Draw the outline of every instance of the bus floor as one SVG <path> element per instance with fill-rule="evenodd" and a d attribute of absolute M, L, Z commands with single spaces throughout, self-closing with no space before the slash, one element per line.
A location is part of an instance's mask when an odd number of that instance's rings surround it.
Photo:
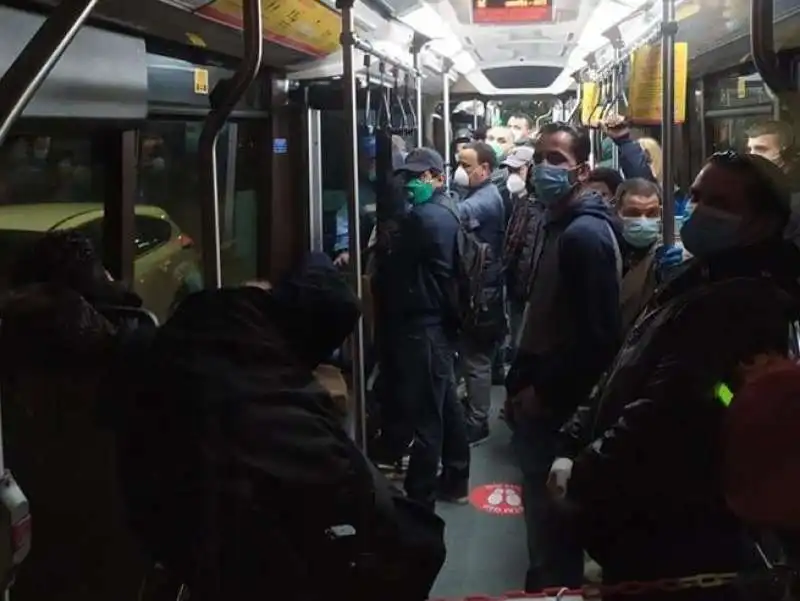
<path fill-rule="evenodd" d="M 494 387 L 490 425 L 491 435 L 489 439 L 472 449 L 470 503 L 466 505 L 438 504 L 437 511 L 446 523 L 447 559 L 431 594 L 432 598 L 458 599 L 473 595 L 500 595 L 509 591 L 518 591 L 523 588 L 527 562 L 526 536 L 519 489 L 521 477 L 512 452 L 510 430 L 498 417 L 505 395 L 504 387 Z"/>

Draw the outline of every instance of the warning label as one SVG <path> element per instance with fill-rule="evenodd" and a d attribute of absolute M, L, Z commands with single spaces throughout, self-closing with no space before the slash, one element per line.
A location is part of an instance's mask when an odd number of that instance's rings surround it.
<path fill-rule="evenodd" d="M 519 515 L 523 513 L 523 509 L 521 493 L 521 486 L 512 484 L 487 484 L 473 489 L 469 497 L 470 503 L 479 510 L 488 513 L 496 515 Z"/>

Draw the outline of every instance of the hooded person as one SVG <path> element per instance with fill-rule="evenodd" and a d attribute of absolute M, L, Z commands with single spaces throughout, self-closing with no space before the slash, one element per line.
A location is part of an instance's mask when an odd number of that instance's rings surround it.
<path fill-rule="evenodd" d="M 375 595 L 378 587 L 396 591 L 400 598 L 425 599 L 443 561 L 440 520 L 404 499 L 399 499 L 348 438 L 330 394 L 316 380 L 312 371 L 342 344 L 360 316 L 359 301 L 325 254 L 313 253 L 292 274 L 272 287 L 254 285 L 201 292 L 186 299 L 157 335 L 119 447 L 132 523 L 153 556 L 186 583 L 193 597 L 216 600 L 253 597 L 277 589 L 288 599 L 318 600 L 332 593 L 343 598 L 362 599 Z M 356 553 L 368 548 L 376 564 L 374 570 Z M 401 532 L 412 539 L 413 550 L 397 541 Z M 407 510 L 420 514 L 399 526 Z M 421 561 L 411 566 L 406 559 L 410 555 Z"/>
<path fill-rule="evenodd" d="M 136 540 L 127 527 L 114 459 L 114 435 L 109 411 L 120 399 L 128 382 L 121 371 L 114 370 L 120 351 L 116 328 L 76 291 L 56 284 L 40 283 L 10 291 L 3 300 L 0 334 L 0 380 L 2 389 L 4 450 L 17 482 L 28 497 L 34 522 L 35 542 L 29 555 L 15 576 L 13 597 L 22 601 L 49 599 L 56 601 L 100 601 L 110 599 L 135 601 L 148 566 Z M 125 353 L 125 365 L 133 365 L 133 356 Z"/>
<path fill-rule="evenodd" d="M 546 484 L 549 470 L 557 452 L 559 428 L 578 406 L 587 400 L 593 388 L 617 351 L 621 336 L 620 316 L 621 234 L 618 220 L 602 197 L 588 186 L 590 143 L 587 132 L 565 124 L 553 123 L 542 126 L 535 152 L 533 177 L 535 197 L 544 206 L 543 231 L 536 241 L 534 275 L 530 285 L 519 348 L 506 381 L 508 396 L 505 416 L 514 423 L 514 444 L 523 474 L 523 499 L 529 542 L 530 563 L 525 590 L 537 591 L 550 586 L 580 587 L 583 579 L 583 552 L 566 527 L 560 527 L 550 504 Z"/>

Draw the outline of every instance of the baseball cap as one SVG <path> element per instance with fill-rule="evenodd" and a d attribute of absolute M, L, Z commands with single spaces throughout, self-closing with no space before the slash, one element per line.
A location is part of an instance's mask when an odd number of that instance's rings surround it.
<path fill-rule="evenodd" d="M 530 164 L 533 162 L 534 151 L 533 148 L 525 146 L 520 146 L 512 149 L 500 165 L 510 167 L 513 169 L 517 169 Z"/>
<path fill-rule="evenodd" d="M 439 173 L 444 173 L 445 168 L 443 159 L 439 153 L 431 148 L 421 147 L 413 150 L 408 154 L 403 165 L 396 171 L 401 172 L 406 172 L 418 174 L 427 171 L 433 171 Z"/>

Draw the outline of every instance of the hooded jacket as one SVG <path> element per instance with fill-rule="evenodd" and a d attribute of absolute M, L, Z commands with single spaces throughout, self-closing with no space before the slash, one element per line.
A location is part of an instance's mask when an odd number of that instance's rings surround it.
<path fill-rule="evenodd" d="M 186 299 L 156 335 L 121 431 L 118 452 L 132 524 L 153 556 L 193 588 L 221 592 L 219 598 L 252 598 L 253 592 L 271 589 L 295 592 L 294 599 L 317 599 L 311 592 L 320 581 L 334 582 L 336 566 L 313 567 L 321 532 L 330 525 L 356 523 L 373 514 L 372 481 L 357 471 L 350 453 L 351 445 L 330 395 L 317 383 L 312 370 L 349 335 L 360 313 L 358 300 L 327 257 L 317 253 L 291 276 L 268 291 L 254 287 L 202 291 Z M 297 570 L 313 569 L 313 580 Z"/>
<path fill-rule="evenodd" d="M 548 410 L 558 416 L 568 417 L 579 403 L 584 401 L 602 373 L 608 366 L 620 343 L 620 225 L 611 210 L 598 193 L 586 190 L 560 215 L 549 211 L 545 214 L 544 232 L 539 237 L 533 260 L 533 277 L 519 352 L 507 379 L 507 387 L 510 395 L 532 385 Z"/>
<path fill-rule="evenodd" d="M 795 249 L 776 238 L 754 246 L 734 249 L 705 261 L 693 260 L 652 301 L 648 311 L 640 318 L 617 357 L 593 407 L 583 409 L 564 428 L 567 455 L 575 456 L 568 497 L 581 508 L 585 543 L 592 556 L 623 578 L 646 579 L 655 566 L 661 577 L 740 569 L 742 557 L 741 528 L 725 505 L 720 440 L 726 409 L 715 394 L 715 386 L 722 381 L 736 394 L 742 381 L 740 368 L 766 352 L 786 355 L 790 321 L 796 319 L 800 257 Z"/>

